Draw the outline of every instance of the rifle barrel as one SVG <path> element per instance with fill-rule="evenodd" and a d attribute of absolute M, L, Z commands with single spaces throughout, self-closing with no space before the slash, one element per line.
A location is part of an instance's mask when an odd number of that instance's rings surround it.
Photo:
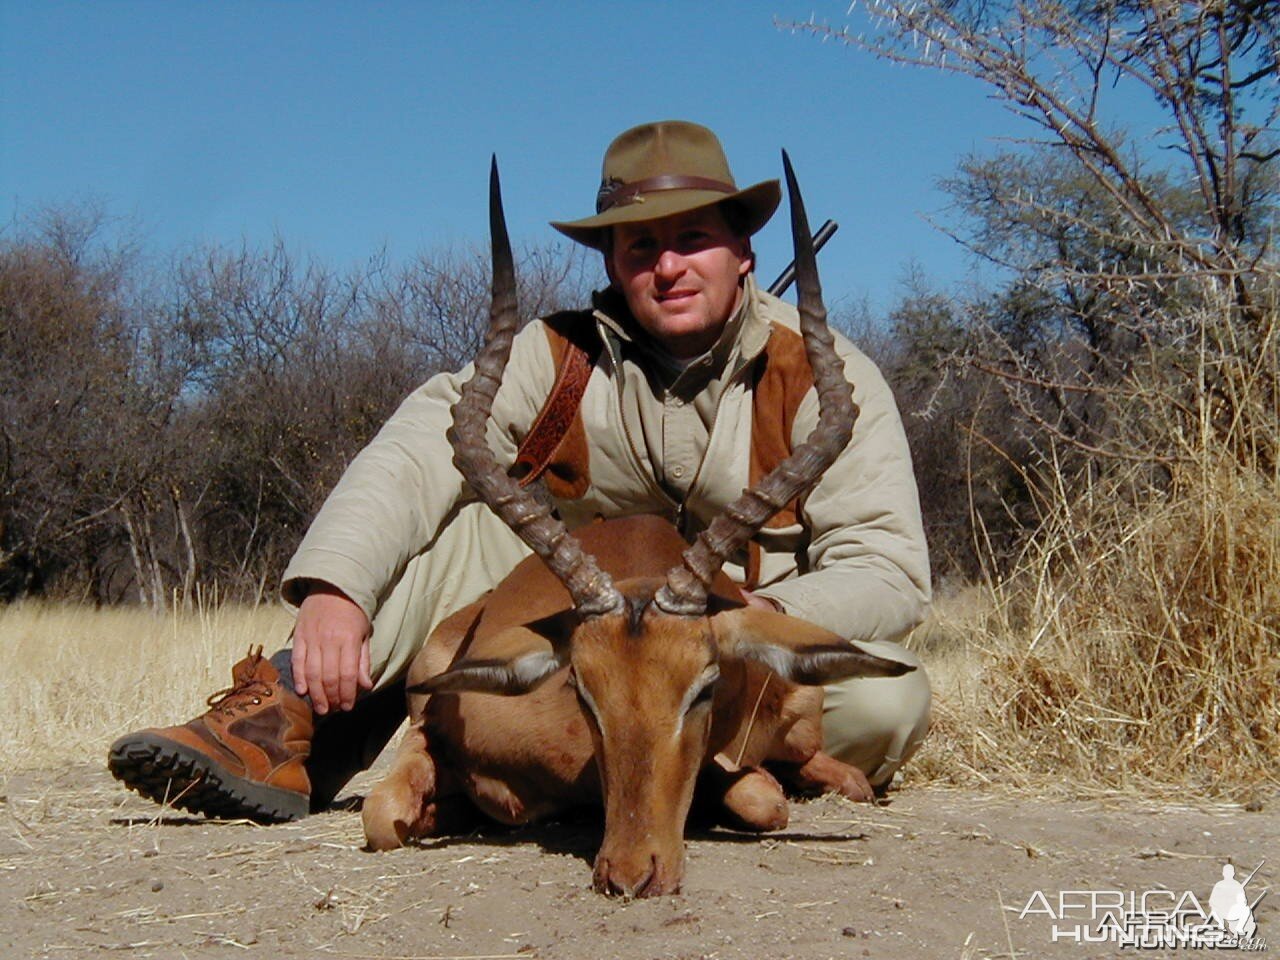
<path fill-rule="evenodd" d="M 1264 858 L 1264 860 L 1258 864 L 1245 880 L 1241 886 L 1246 886 L 1252 880 L 1254 876 L 1261 867 L 1266 862 Z"/>
<path fill-rule="evenodd" d="M 775 296 L 782 296 L 794 281 L 795 273 L 795 263 L 794 258 L 768 289 L 769 293 Z M 838 223 L 831 219 L 827 219 L 814 234 L 812 238 L 815 254 L 820 251 L 827 241 L 838 230 Z"/>

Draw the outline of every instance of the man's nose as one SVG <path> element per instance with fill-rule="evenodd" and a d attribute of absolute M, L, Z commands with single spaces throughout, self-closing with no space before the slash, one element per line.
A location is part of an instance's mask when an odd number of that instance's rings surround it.
<path fill-rule="evenodd" d="M 669 248 L 661 251 L 655 265 L 655 274 L 664 279 L 673 279 L 679 277 L 685 270 L 685 258 L 675 251 Z"/>

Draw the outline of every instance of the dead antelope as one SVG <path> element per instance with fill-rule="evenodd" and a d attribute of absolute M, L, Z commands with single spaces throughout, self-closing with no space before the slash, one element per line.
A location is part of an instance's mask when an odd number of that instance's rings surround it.
<path fill-rule="evenodd" d="M 819 393 L 820 421 L 807 441 L 717 517 L 690 547 L 666 520 L 643 516 L 592 524 L 571 534 L 540 500 L 508 477 L 485 442 L 485 425 L 517 330 L 514 272 L 494 166 L 490 197 L 494 279 L 490 333 L 453 413 L 454 462 L 476 492 L 534 551 L 492 593 L 447 619 L 433 633 L 409 671 L 411 727 L 388 775 L 369 795 L 362 810 L 366 837 L 372 849 L 397 847 L 409 839 L 447 832 L 476 809 L 507 825 L 529 822 L 572 806 L 604 800 L 604 837 L 594 865 L 594 886 L 601 892 L 645 896 L 678 891 L 683 873 L 683 831 L 696 786 L 713 794 L 728 822 L 751 830 L 777 829 L 787 822 L 782 787 L 760 765 L 772 760 L 807 785 L 857 796 L 867 783 L 860 772 L 821 753 L 821 684 L 853 676 L 897 676 L 912 668 L 868 654 L 834 634 L 784 614 L 748 607 L 720 568 L 777 510 L 813 485 L 850 439 L 857 410 L 825 319 L 809 230 L 790 164 L 784 155 L 795 245 L 801 329 Z"/>

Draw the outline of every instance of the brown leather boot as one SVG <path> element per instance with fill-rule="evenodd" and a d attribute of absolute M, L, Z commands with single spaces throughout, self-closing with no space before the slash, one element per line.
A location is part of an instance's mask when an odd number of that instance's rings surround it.
<path fill-rule="evenodd" d="M 138 793 L 153 800 L 216 818 L 245 818 L 263 822 L 294 820 L 307 814 L 311 789 L 305 764 L 311 748 L 314 727 L 311 706 L 289 688 L 259 646 L 233 667 L 233 686 L 208 698 L 209 711 L 184 725 L 140 730 L 117 739 L 110 748 L 108 764 L 113 775 Z"/>

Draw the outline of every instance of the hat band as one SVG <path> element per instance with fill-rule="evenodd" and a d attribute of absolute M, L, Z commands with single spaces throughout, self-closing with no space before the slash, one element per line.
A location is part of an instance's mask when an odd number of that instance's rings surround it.
<path fill-rule="evenodd" d="M 603 181 L 597 196 L 596 213 L 600 214 L 615 206 L 644 202 L 644 193 L 671 190 L 691 189 L 716 191 L 728 194 L 737 192 L 736 186 L 725 182 L 696 176 L 671 174 L 653 177 L 628 183 L 624 183 L 612 178 Z"/>

